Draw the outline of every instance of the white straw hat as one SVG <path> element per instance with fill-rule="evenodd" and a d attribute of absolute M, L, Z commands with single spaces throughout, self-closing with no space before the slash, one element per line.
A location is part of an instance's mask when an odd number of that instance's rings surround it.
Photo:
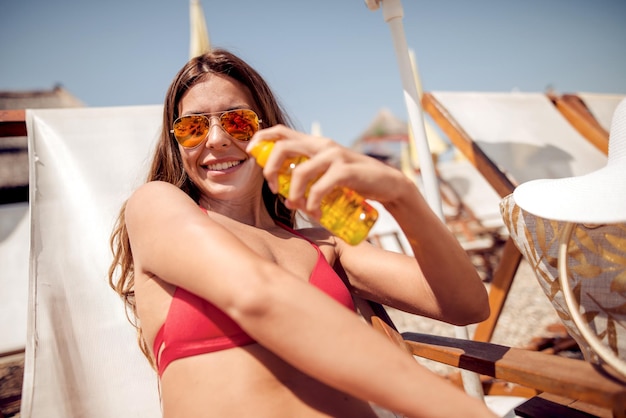
<path fill-rule="evenodd" d="M 617 223 L 626 221 L 626 98 L 619 103 L 614 113 L 610 133 L 608 159 L 607 165 L 600 169 L 582 176 L 554 179 L 545 179 L 529 181 L 519 186 L 515 189 L 513 197 L 517 205 L 524 210 L 537 216 L 548 219 L 578 223 L 601 224 Z"/>

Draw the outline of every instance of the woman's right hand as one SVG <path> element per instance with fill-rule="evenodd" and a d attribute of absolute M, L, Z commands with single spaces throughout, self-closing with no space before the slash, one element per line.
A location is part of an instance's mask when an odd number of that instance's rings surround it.
<path fill-rule="evenodd" d="M 285 159 L 296 156 L 308 156 L 308 160 L 298 165 L 292 172 L 289 197 L 286 203 L 290 208 L 301 210 L 317 218 L 321 215 L 320 208 L 321 199 L 338 186 L 346 187 L 357 192 L 366 198 L 378 201 L 382 203 L 395 200 L 405 187 L 415 186 L 398 170 L 375 159 L 352 150 L 337 143 L 328 138 L 314 136 L 299 132 L 282 125 L 278 125 L 259 131 L 255 134 L 247 148 L 248 152 L 260 141 L 277 141 L 264 168 L 263 172 L 272 191 L 276 192 L 278 172 Z M 315 182 L 310 188 L 306 199 L 304 194 L 310 182 Z"/>

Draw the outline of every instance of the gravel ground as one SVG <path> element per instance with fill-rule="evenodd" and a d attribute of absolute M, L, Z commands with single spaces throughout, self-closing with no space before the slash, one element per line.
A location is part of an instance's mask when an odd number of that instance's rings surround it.
<path fill-rule="evenodd" d="M 546 327 L 561 322 L 550 302 L 541 289 L 529 265 L 523 260 L 515 277 L 506 302 L 495 329 L 491 342 L 498 344 L 514 347 L 524 348 L 529 346 L 535 337 L 549 337 L 553 334 Z M 400 332 L 409 331 L 437 335 L 455 337 L 455 327 L 438 321 L 405 313 L 391 308 L 386 309 Z M 430 369 L 441 374 L 446 374 L 456 370 L 451 367 L 423 359 L 417 360 Z M 468 330 L 470 337 L 473 333 L 475 326 L 469 326 Z M 486 283 L 487 290 L 491 284 Z"/>

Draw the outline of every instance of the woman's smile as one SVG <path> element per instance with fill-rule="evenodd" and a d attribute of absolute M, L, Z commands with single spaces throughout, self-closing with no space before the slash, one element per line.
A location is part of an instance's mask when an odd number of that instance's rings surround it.
<path fill-rule="evenodd" d="M 234 168 L 240 165 L 244 160 L 234 160 L 232 161 L 228 161 L 209 163 L 202 166 L 209 171 L 230 172 Z"/>

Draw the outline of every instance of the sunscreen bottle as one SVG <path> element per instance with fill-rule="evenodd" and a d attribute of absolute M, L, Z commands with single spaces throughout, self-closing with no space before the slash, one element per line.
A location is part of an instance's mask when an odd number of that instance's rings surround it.
<path fill-rule="evenodd" d="M 322 213 L 319 223 L 330 232 L 352 245 L 356 245 L 368 236 L 370 230 L 378 218 L 378 212 L 361 196 L 355 192 L 345 187 L 337 187 L 322 199 L 320 208 Z M 284 197 L 288 197 L 291 178 L 291 171 L 299 164 L 307 160 L 307 156 L 299 156 L 286 159 L 278 174 L 278 193 Z M 260 141 L 250 152 L 260 166 L 264 167 L 274 146 L 274 141 Z M 309 194 L 307 189 L 305 197 Z"/>

